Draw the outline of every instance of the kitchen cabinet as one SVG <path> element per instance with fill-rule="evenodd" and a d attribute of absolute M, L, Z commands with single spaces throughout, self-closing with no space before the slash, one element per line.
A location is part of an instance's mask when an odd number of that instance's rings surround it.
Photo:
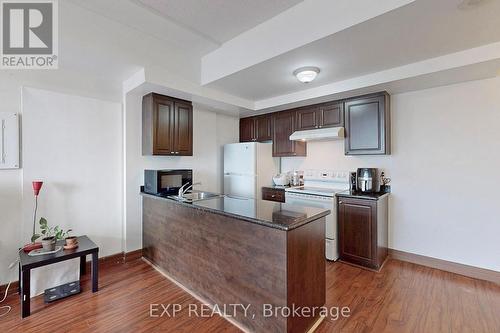
<path fill-rule="evenodd" d="M 174 131 L 174 146 L 175 154 L 183 156 L 193 156 L 193 135 L 192 114 L 193 112 L 191 103 L 180 101 L 176 101 L 174 104 L 174 123 L 173 127 Z"/>
<path fill-rule="evenodd" d="M 241 118 L 239 123 L 240 127 L 240 142 L 246 142 L 255 141 L 255 119 L 254 117 L 250 117 L 248 118 Z"/>
<path fill-rule="evenodd" d="M 320 104 L 304 107 L 297 110 L 297 123 L 296 130 L 309 130 L 313 129 L 344 126 L 344 117 L 343 102 L 329 102 Z"/>
<path fill-rule="evenodd" d="M 341 102 L 334 102 L 324 103 L 319 106 L 319 128 L 332 127 L 340 127 L 344 126 L 344 103 L 340 101 Z"/>
<path fill-rule="evenodd" d="M 388 194 L 375 199 L 371 198 L 369 199 L 358 197 L 345 197 L 338 195 L 338 228 L 339 250 L 339 259 L 343 261 L 359 265 L 376 270 L 380 269 L 387 256 L 388 238 Z"/>
<path fill-rule="evenodd" d="M 295 121 L 296 123 L 296 111 L 294 110 L 279 112 L 273 114 L 273 156 L 276 157 L 305 156 L 306 156 L 306 142 L 296 141 L 291 141 L 289 138 L 292 133 L 296 130 Z"/>
<path fill-rule="evenodd" d="M 192 103 L 190 102 L 154 93 L 143 96 L 142 125 L 142 155 L 192 156 L 193 152 L 193 116 Z"/>
<path fill-rule="evenodd" d="M 240 119 L 240 142 L 251 142 L 253 141 L 260 142 L 272 140 L 272 116 L 269 114 L 260 116 L 250 117 Z"/>
<path fill-rule="evenodd" d="M 345 128 L 346 132 L 345 145 L 345 155 L 386 155 L 390 154 L 391 147 L 390 132 L 390 98 L 388 94 L 384 93 L 356 98 L 345 101 Z"/>
<path fill-rule="evenodd" d="M 286 189 L 282 188 L 263 187 L 262 190 L 262 199 L 265 200 L 279 202 L 284 203 L 285 201 L 285 190 Z"/>
<path fill-rule="evenodd" d="M 255 135 L 256 141 L 262 142 L 264 141 L 268 141 L 272 140 L 272 118 L 271 114 L 268 114 L 264 115 L 255 117 Z"/>
<path fill-rule="evenodd" d="M 306 142 L 290 141 L 289 136 L 295 131 L 334 127 L 345 127 L 345 155 L 389 155 L 391 151 L 390 114 L 390 96 L 385 92 L 337 101 L 332 101 L 258 116 L 242 118 L 240 120 L 240 142 L 255 142 L 273 141 L 273 156 L 280 157 L 306 156 Z"/>
<path fill-rule="evenodd" d="M 296 130 L 309 130 L 318 128 L 319 124 L 319 109 L 315 106 L 310 107 L 306 107 L 298 109 L 296 113 L 297 123 Z"/>
<path fill-rule="evenodd" d="M 272 140 L 273 144 L 273 156 L 277 157 L 302 156 L 306 156 L 306 143 L 293 141 L 289 140 L 289 136 L 296 130 L 296 110 L 277 112 L 274 113 L 251 117 L 241 118 L 239 123 L 240 129 L 240 142 L 263 142 Z"/>

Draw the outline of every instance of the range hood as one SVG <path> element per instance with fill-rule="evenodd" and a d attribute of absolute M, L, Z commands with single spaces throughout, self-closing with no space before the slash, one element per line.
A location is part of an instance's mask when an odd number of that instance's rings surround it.
<path fill-rule="evenodd" d="M 291 135 L 290 135 L 289 139 L 295 141 L 317 141 L 336 140 L 344 138 L 344 127 L 334 127 L 330 128 L 323 128 L 308 130 L 296 131 Z"/>

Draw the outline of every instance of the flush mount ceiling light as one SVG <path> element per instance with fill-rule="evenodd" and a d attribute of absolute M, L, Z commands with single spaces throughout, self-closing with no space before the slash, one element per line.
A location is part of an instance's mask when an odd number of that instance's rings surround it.
<path fill-rule="evenodd" d="M 293 73 L 294 77 L 295 75 L 299 81 L 303 83 L 308 83 L 314 80 L 320 71 L 319 67 L 314 67 L 310 66 L 308 67 L 303 67 L 296 69 Z"/>

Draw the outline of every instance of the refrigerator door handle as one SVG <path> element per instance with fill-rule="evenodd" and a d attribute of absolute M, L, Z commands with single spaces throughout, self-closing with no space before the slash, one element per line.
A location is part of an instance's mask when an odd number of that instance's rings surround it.
<path fill-rule="evenodd" d="M 239 197 L 230 195 L 225 195 L 225 197 L 226 197 L 237 200 L 251 200 L 251 199 L 243 197 Z"/>
<path fill-rule="evenodd" d="M 241 173 L 227 172 L 226 172 L 222 175 L 227 176 L 235 176 L 252 177 L 256 177 L 259 175 L 253 174 Z"/>

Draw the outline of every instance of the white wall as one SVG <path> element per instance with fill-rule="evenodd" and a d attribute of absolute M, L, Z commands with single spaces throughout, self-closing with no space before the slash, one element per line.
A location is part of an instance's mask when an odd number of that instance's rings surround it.
<path fill-rule="evenodd" d="M 22 195 L 22 190 L 20 185 L 22 180 L 22 173 L 20 169 L 14 170 L 0 170 L 0 227 L 2 231 L 0 239 L 0 284 L 7 283 L 9 278 L 17 280 L 17 270 L 8 271 L 7 266 L 17 258 L 17 249 L 20 245 L 21 237 L 22 203 L 21 199 Z M 0 80 L 0 112 L 13 112 L 18 113 L 20 109 L 20 88 L 15 85 L 6 85 L 7 81 Z"/>
<path fill-rule="evenodd" d="M 75 235 L 88 235 L 100 248 L 100 257 L 122 252 L 122 117 L 121 104 L 117 103 L 29 88 L 23 88 L 23 95 L 23 218 L 22 239 L 28 242 L 32 231 L 33 193 L 31 182 L 39 179 L 45 181 L 39 197 L 39 206 L 38 217 L 45 216 L 51 226 L 58 225 L 65 229 L 72 228 Z"/>
<path fill-rule="evenodd" d="M 0 111 L 22 113 L 21 102 L 21 87 L 31 87 L 104 100 L 122 102 L 122 82 L 131 75 L 141 68 L 153 66 L 159 67 L 169 75 L 181 76 L 186 80 L 197 82 L 199 75 L 199 59 L 193 53 L 179 47 L 174 47 L 164 39 L 159 43 L 157 38 L 137 29 L 125 25 L 69 2 L 59 1 L 59 35 L 60 41 L 59 70 L 2 70 L 0 74 Z M 0 237 L 0 284 L 7 283 L 10 278 L 17 280 L 17 270 L 8 271 L 7 266 L 17 258 L 17 249 L 27 241 L 25 235 L 21 236 L 23 223 L 29 223 L 23 219 L 23 205 L 31 204 L 31 196 L 23 199 L 23 168 L 16 170 L 0 170 L 0 226 L 4 237 Z M 22 118 L 21 127 L 25 127 Z"/>
<path fill-rule="evenodd" d="M 198 189 L 221 193 L 222 173 L 222 146 L 226 143 L 237 142 L 239 137 L 239 122 L 238 118 L 199 109 L 195 107 L 193 111 L 193 156 L 178 157 L 142 156 L 142 94 L 131 92 L 125 98 L 125 211 L 125 251 L 133 251 L 142 247 L 142 201 L 139 193 L 140 187 L 143 183 L 144 169 L 193 169 L 193 177 L 194 181 L 203 183 L 195 189 Z"/>
<path fill-rule="evenodd" d="M 500 204 L 498 193 L 500 181 L 496 174 L 500 168 L 500 78 L 471 82 L 396 95 L 392 96 L 392 116 L 393 154 L 389 156 L 344 157 L 344 141 L 308 143 L 308 156 L 304 158 L 282 158 L 282 170 L 311 169 L 354 170 L 358 167 L 376 167 L 384 169 L 392 180 L 389 239 L 391 248 L 469 265 L 500 271 L 500 216 L 495 210 Z"/>

